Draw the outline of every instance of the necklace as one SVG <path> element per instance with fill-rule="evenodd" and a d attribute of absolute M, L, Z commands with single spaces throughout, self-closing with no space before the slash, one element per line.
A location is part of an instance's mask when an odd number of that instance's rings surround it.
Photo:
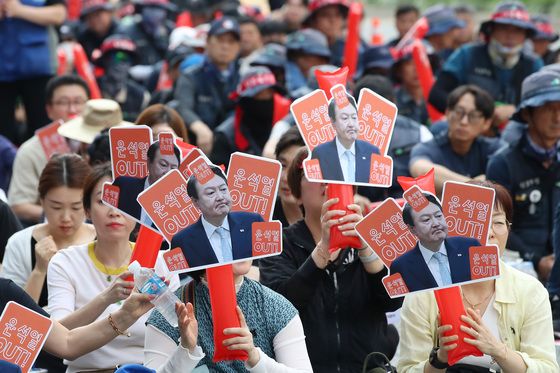
<path fill-rule="evenodd" d="M 494 293 L 494 291 L 492 291 L 489 295 L 484 298 L 481 302 L 474 304 L 469 301 L 465 293 L 462 293 L 463 298 L 471 308 L 476 309 L 477 309 L 478 306 L 486 302 Z"/>
<path fill-rule="evenodd" d="M 117 268 L 109 268 L 101 261 L 96 257 L 95 250 L 97 242 L 96 240 L 89 245 L 88 251 L 90 252 L 90 256 L 94 263 L 101 272 L 106 275 L 106 281 L 111 284 L 113 280 L 112 276 L 115 275 L 117 276 L 127 270 L 127 265 L 122 266 Z M 134 248 L 132 244 L 133 243 L 129 243 L 132 252 Z"/>

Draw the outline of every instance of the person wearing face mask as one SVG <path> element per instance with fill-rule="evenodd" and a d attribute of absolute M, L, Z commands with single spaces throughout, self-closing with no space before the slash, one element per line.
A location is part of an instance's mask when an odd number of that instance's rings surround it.
<path fill-rule="evenodd" d="M 135 60 L 139 54 L 134 40 L 122 35 L 113 35 L 105 40 L 101 46 L 101 56 L 96 60 L 96 64 L 104 69 L 104 75 L 97 79 L 102 93 L 103 97 L 111 99 L 119 103 L 123 112 L 123 116 L 125 120 L 133 122 L 140 113 L 149 103 L 150 95 L 147 90 L 140 85 L 129 78 L 129 71 Z"/>
<path fill-rule="evenodd" d="M 265 66 L 255 66 L 249 68 L 242 77 L 236 91 L 232 96 L 236 96 L 238 100 L 235 110 L 235 116 L 228 119 L 215 129 L 213 150 L 210 157 L 213 163 L 227 165 L 231 154 L 236 151 L 240 151 L 251 154 L 261 155 L 265 144 L 269 137 L 276 118 L 282 118 L 287 112 L 278 113 L 289 106 L 279 104 L 285 100 L 279 93 L 281 89 L 277 84 L 274 74 Z"/>
<path fill-rule="evenodd" d="M 168 16 L 175 11 L 176 7 L 167 0 L 139 0 L 133 1 L 136 13 L 140 16 L 134 23 L 128 26 L 121 28 L 120 33 L 127 36 L 136 43 L 138 56 L 136 64 L 141 65 L 153 65 L 164 59 L 169 42 L 169 35 L 174 25 L 168 21 Z"/>
<path fill-rule="evenodd" d="M 515 112 L 515 106 L 519 103 L 521 96 L 521 85 L 524 78 L 540 69 L 543 65 L 542 60 L 523 51 L 524 42 L 535 33 L 535 28 L 524 5 L 517 1 L 508 1 L 498 4 L 490 20 L 482 23 L 480 30 L 487 42 L 481 44 L 472 44 L 461 47 L 452 54 L 444 65 L 429 95 L 429 102 L 441 112 L 445 112 L 447 95 L 459 85 L 472 84 L 479 86 L 490 93 L 497 103 L 494 113 L 494 124 L 498 126 L 506 122 L 509 117 Z"/>

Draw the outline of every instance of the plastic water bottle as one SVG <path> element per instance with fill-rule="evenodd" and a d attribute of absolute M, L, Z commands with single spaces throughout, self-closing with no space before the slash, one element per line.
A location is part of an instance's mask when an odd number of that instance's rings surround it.
<path fill-rule="evenodd" d="M 152 302 L 157 310 L 162 314 L 169 324 L 174 327 L 178 327 L 178 319 L 175 310 L 175 304 L 180 301 L 176 295 L 174 294 L 154 271 L 150 269 L 141 267 L 138 261 L 133 261 L 128 268 L 134 275 L 134 283 L 141 293 L 155 295 L 155 297 Z"/>

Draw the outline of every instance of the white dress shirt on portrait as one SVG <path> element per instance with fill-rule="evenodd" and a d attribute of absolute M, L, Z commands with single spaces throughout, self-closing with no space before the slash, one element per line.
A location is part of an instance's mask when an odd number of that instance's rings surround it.
<path fill-rule="evenodd" d="M 337 137 L 335 137 L 335 141 L 339 160 L 343 174 L 344 178 L 344 180 L 349 180 L 348 169 L 348 161 L 346 157 L 344 155 L 347 150 L 351 152 L 354 157 L 356 156 L 355 146 L 355 142 L 353 142 L 351 147 L 348 149 L 343 146 Z M 355 174 L 355 169 L 354 172 Z"/>
<path fill-rule="evenodd" d="M 438 261 L 433 256 L 435 252 L 425 247 L 418 241 L 419 248 L 424 259 L 434 278 L 439 286 L 443 286 L 443 281 L 440 273 Z M 446 266 L 451 274 L 448 257 L 445 245 L 446 244 L 442 243 L 439 250 L 446 258 Z"/>
<path fill-rule="evenodd" d="M 224 262 L 224 259 L 222 251 L 220 234 L 216 233 L 215 235 L 216 230 L 220 227 L 217 227 L 206 220 L 202 214 L 201 221 L 205 231 L 206 235 L 219 262 Z M 227 217 L 223 222 L 221 226 L 225 229 L 228 234 L 230 242 L 230 247 L 232 247 L 231 242 L 231 238 L 229 224 Z"/>

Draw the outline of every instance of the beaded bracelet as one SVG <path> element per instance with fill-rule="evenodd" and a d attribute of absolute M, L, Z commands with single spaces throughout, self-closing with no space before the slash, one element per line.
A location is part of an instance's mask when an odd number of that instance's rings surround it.
<path fill-rule="evenodd" d="M 131 337 L 131 333 L 127 331 L 124 332 L 119 329 L 116 325 L 113 319 L 111 314 L 109 314 L 108 319 L 109 322 L 114 331 L 119 335 L 124 335 L 128 337 Z"/>

